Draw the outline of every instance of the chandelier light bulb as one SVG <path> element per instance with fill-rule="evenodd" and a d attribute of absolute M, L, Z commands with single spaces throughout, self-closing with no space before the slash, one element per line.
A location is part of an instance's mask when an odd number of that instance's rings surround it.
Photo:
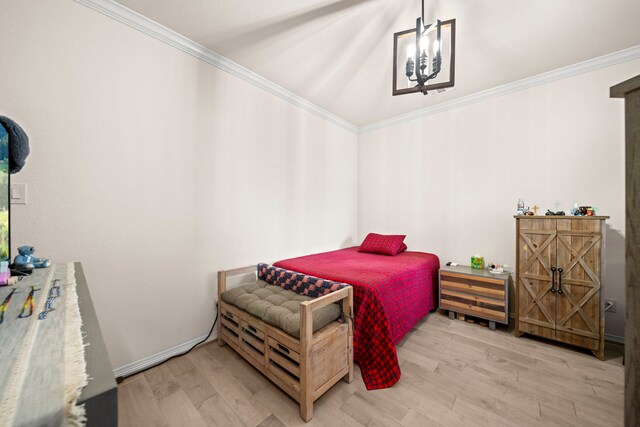
<path fill-rule="evenodd" d="M 425 50 L 428 46 L 428 42 L 427 37 L 421 37 L 420 40 L 420 49 L 421 51 L 425 51 Z"/>
<path fill-rule="evenodd" d="M 436 55 L 439 51 L 440 47 L 438 40 L 436 39 L 433 43 L 433 51 Z"/>
<path fill-rule="evenodd" d="M 415 45 L 416 44 L 412 43 L 407 47 L 406 54 L 407 58 L 411 58 L 415 56 Z"/>

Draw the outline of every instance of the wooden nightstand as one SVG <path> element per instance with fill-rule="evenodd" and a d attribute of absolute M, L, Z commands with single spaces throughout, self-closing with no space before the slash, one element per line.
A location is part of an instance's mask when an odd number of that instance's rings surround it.
<path fill-rule="evenodd" d="M 509 295 L 509 273 L 496 274 L 490 273 L 486 270 L 473 269 L 468 266 L 446 266 L 439 269 L 440 278 L 439 293 L 440 309 L 448 310 L 451 318 L 455 318 L 455 313 L 465 314 L 488 320 L 490 329 L 494 331 L 496 322 L 508 325 Z"/>

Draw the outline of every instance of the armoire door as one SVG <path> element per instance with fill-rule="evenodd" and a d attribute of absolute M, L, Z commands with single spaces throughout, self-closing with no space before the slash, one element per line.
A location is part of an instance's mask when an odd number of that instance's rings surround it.
<path fill-rule="evenodd" d="M 601 251 L 602 239 L 601 221 L 594 220 L 557 219 L 557 267 L 563 271 L 558 270 L 557 282 L 556 327 L 556 340 L 597 350 L 601 333 L 600 326 Z"/>
<path fill-rule="evenodd" d="M 552 269 L 555 265 L 556 257 L 556 219 L 526 219 L 518 219 L 517 239 L 518 243 L 518 284 L 518 329 L 520 333 L 525 332 L 548 338 L 554 339 L 556 326 L 556 296 L 552 289 L 552 277 L 554 273 Z"/>

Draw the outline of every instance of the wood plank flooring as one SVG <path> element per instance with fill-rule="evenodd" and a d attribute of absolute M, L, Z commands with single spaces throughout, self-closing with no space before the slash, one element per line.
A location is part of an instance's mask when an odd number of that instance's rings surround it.
<path fill-rule="evenodd" d="M 607 342 L 606 360 L 601 362 L 588 352 L 529 337 L 516 338 L 504 327 L 491 332 L 485 327 L 458 320 L 451 320 L 442 313 L 432 313 L 414 328 L 397 348 L 403 376 L 392 389 L 366 391 L 357 367 L 353 383 L 340 382 L 316 402 L 312 419 L 307 426 L 474 426 L 623 426 L 624 376 L 621 346 Z M 119 426 L 205 426 L 272 427 L 304 425 L 297 404 L 228 347 L 211 343 L 153 369 L 126 379 L 119 387 Z"/>

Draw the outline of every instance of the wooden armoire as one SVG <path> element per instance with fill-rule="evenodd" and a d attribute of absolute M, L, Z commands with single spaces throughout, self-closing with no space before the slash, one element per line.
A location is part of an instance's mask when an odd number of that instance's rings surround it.
<path fill-rule="evenodd" d="M 516 262 L 516 337 L 526 333 L 590 349 L 599 359 L 604 360 L 604 307 L 601 298 L 601 283 L 604 255 L 605 216 L 516 216 L 516 239 L 517 243 Z"/>

